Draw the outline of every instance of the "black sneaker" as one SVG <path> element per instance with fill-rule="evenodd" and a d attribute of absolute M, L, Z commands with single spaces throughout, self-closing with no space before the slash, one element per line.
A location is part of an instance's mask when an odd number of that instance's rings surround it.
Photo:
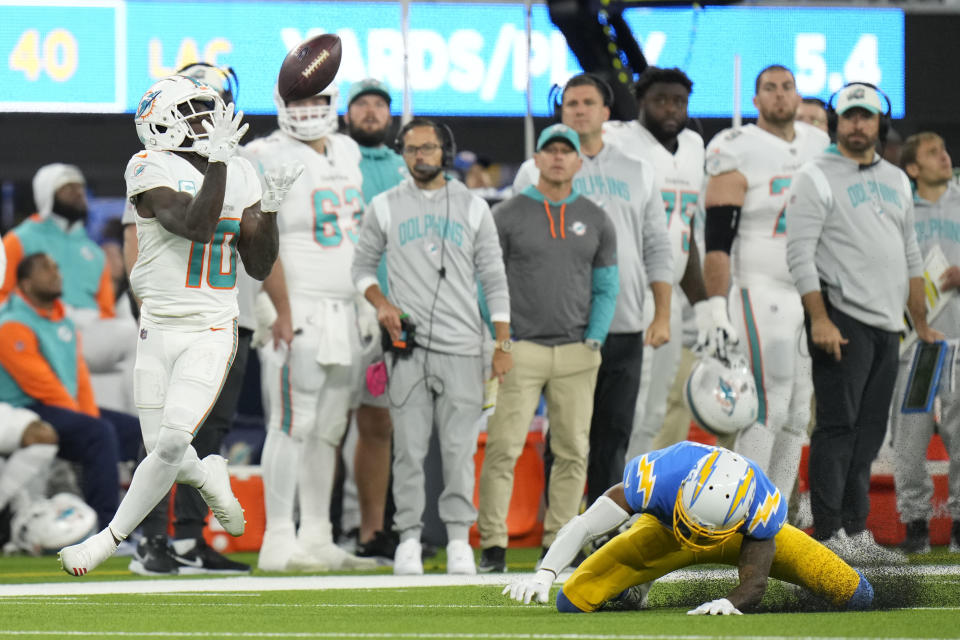
<path fill-rule="evenodd" d="M 195 546 L 183 553 L 178 553 L 174 550 L 174 557 L 180 564 L 180 575 L 214 574 L 225 575 L 250 574 L 251 570 L 249 565 L 231 560 L 208 546 L 202 538 L 195 541 Z"/>
<path fill-rule="evenodd" d="M 960 553 L 960 520 L 954 520 L 952 523 L 951 535 L 949 549 L 950 553 Z"/>
<path fill-rule="evenodd" d="M 482 550 L 479 562 L 477 566 L 477 573 L 506 573 L 505 553 L 506 549 L 504 547 L 494 546 Z"/>
<path fill-rule="evenodd" d="M 359 557 L 376 558 L 379 563 L 392 564 L 399 541 L 398 535 L 394 532 L 380 530 L 374 533 L 374 537 L 365 543 L 358 542 L 355 556 Z"/>
<path fill-rule="evenodd" d="M 178 575 L 181 565 L 174 556 L 173 552 L 166 535 L 161 534 L 148 537 L 142 537 L 136 548 L 128 567 L 130 571 L 139 575 L 151 576 L 156 575 Z"/>
<path fill-rule="evenodd" d="M 914 554 L 929 553 L 931 549 L 929 539 L 929 532 L 927 520 L 914 520 L 906 524 L 906 538 L 900 545 L 900 549 L 907 553 Z"/>

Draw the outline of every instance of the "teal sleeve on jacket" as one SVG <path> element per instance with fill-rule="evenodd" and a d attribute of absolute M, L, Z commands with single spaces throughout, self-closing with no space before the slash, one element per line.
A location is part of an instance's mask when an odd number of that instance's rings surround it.
<path fill-rule="evenodd" d="M 607 336 L 614 315 L 617 297 L 619 290 L 619 279 L 618 268 L 615 264 L 610 266 L 594 268 L 592 274 L 591 299 L 590 317 L 585 333 L 585 339 L 593 339 L 603 342 Z"/>
<path fill-rule="evenodd" d="M 477 283 L 479 307 L 482 321 L 486 324 L 491 336 L 496 336 L 496 332 L 492 321 L 490 312 L 482 284 L 478 281 Z"/>

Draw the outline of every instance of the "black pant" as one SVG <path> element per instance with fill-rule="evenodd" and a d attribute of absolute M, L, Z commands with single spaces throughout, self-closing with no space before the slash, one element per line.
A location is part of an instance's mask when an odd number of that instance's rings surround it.
<path fill-rule="evenodd" d="M 250 347 L 252 332 L 241 327 L 238 331 L 238 343 L 235 357 L 220 394 L 202 426 L 198 430 L 191 444 L 201 459 L 208 455 L 220 452 L 223 440 L 232 425 L 243 384 Z M 174 501 L 174 539 L 201 539 L 209 509 L 203 499 L 195 488 L 182 484 L 177 486 L 176 497 Z M 169 514 L 169 493 L 143 521 L 141 530 L 146 537 L 166 534 Z"/>
<path fill-rule="evenodd" d="M 609 334 L 602 348 L 602 362 L 598 372 L 591 425 L 587 480 L 588 506 L 612 486 L 622 481 L 625 454 L 632 428 L 640 382 L 643 352 L 643 332 L 631 333 Z"/>
<path fill-rule="evenodd" d="M 898 334 L 869 326 L 828 305 L 829 317 L 849 343 L 843 346 L 841 361 L 812 344 L 809 316 L 806 321 L 816 401 L 816 426 L 811 436 L 809 471 L 811 503 L 816 539 L 827 539 L 842 526 L 850 534 L 864 530 L 870 507 L 869 491 L 871 464 L 878 454 L 886 433 L 889 409 L 898 366 Z"/>
<path fill-rule="evenodd" d="M 140 437 L 140 427 L 138 419 L 131 415 L 100 408 L 100 418 L 95 418 L 83 413 L 40 403 L 36 403 L 27 407 L 54 428 L 58 437 L 58 457 L 82 465 L 82 475 L 80 479 L 85 501 L 96 511 L 100 528 L 106 527 L 116 512 L 119 501 L 118 461 L 135 459 Z"/>

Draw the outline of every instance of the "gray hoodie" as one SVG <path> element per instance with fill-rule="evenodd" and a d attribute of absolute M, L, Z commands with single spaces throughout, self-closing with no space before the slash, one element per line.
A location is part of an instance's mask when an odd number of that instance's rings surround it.
<path fill-rule="evenodd" d="M 844 313 L 872 327 L 894 332 L 903 330 L 903 312 L 909 289 L 909 278 L 922 276 L 922 263 L 914 226 L 914 209 L 909 180 L 901 170 L 877 156 L 871 165 L 861 165 L 841 155 L 834 144 L 805 164 L 794 176 L 786 212 L 787 228 L 787 259 L 791 275 L 801 295 L 821 289 L 821 280 L 826 284 L 826 295 L 830 303 Z"/>

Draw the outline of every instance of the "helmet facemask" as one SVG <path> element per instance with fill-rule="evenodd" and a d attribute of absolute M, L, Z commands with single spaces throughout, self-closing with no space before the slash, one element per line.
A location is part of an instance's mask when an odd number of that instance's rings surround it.
<path fill-rule="evenodd" d="M 315 97 L 324 96 L 329 99 L 329 103 L 325 105 L 297 106 L 288 106 L 280 96 L 276 87 L 274 93 L 274 99 L 277 109 L 278 124 L 281 130 L 292 137 L 307 142 L 323 138 L 337 131 L 339 125 L 337 108 L 339 92 L 335 84 L 332 83 Z"/>

